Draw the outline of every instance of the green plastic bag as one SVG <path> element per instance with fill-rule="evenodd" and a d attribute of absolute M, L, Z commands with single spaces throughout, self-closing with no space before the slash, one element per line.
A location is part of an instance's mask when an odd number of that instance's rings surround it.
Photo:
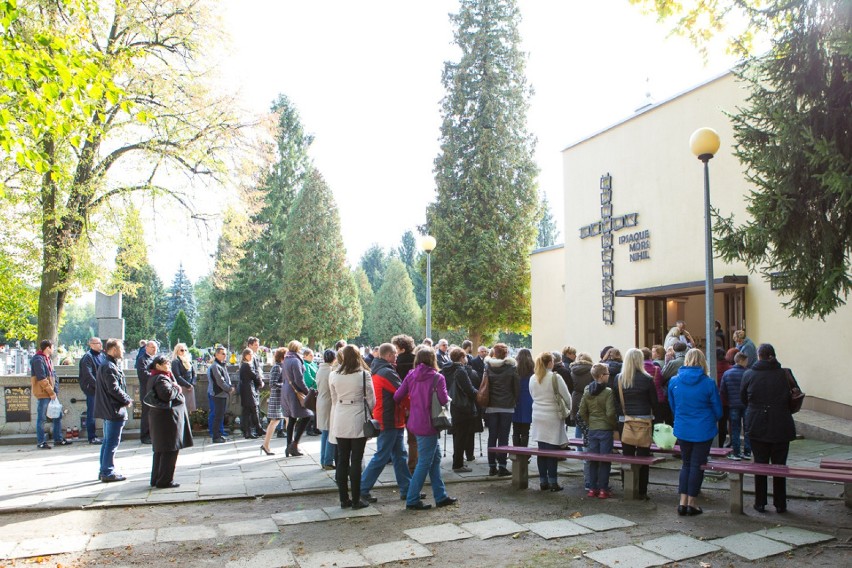
<path fill-rule="evenodd" d="M 653 440 L 656 445 L 661 449 L 670 450 L 675 446 L 677 439 L 673 434 L 673 430 L 672 426 L 663 423 L 654 425 Z"/>

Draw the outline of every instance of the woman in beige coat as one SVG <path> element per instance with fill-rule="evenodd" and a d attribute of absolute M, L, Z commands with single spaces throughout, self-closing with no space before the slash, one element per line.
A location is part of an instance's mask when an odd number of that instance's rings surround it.
<path fill-rule="evenodd" d="M 331 425 L 331 434 L 337 443 L 338 457 L 336 476 L 342 508 L 360 509 L 368 506 L 367 502 L 361 500 L 360 485 L 363 455 L 367 439 L 364 433 L 364 424 L 372 415 L 372 409 L 375 405 L 375 397 L 371 375 L 358 350 L 354 345 L 347 345 L 341 350 L 343 362 L 340 367 L 331 373 L 329 383 L 332 404 Z M 352 485 L 352 497 L 349 496 L 348 483 Z"/>

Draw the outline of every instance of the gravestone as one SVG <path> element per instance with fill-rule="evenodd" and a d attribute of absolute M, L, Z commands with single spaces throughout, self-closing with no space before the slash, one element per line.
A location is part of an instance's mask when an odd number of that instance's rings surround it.
<path fill-rule="evenodd" d="M 125 336 L 125 322 L 122 316 L 122 293 L 118 292 L 112 295 L 107 295 L 96 290 L 95 308 L 96 316 L 98 323 L 98 336 L 102 338 L 114 338 L 124 340 Z"/>

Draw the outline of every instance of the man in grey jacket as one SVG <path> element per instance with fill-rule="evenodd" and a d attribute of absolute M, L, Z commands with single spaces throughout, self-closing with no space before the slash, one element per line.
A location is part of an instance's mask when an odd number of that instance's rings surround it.
<path fill-rule="evenodd" d="M 103 419 L 103 441 L 100 452 L 100 463 L 99 480 L 106 483 L 111 482 L 124 481 L 125 477 L 115 472 L 114 463 L 114 457 L 121 440 L 122 431 L 126 423 L 133 401 L 128 392 L 125 378 L 121 363 L 124 353 L 122 341 L 111 337 L 105 344 L 106 362 L 97 369 L 96 378 L 95 401 L 95 417 Z"/>
<path fill-rule="evenodd" d="M 216 349 L 213 362 L 207 371 L 208 383 L 208 395 L 211 395 L 214 405 L 210 410 L 213 417 L 211 435 L 214 443 L 223 443 L 227 441 L 221 434 L 229 395 L 236 391 L 232 384 L 225 364 L 226 356 L 226 348 L 220 345 Z"/>

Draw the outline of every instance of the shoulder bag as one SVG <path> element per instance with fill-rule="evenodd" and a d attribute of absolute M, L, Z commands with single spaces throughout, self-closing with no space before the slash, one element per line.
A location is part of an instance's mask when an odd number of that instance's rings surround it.
<path fill-rule="evenodd" d="M 621 436 L 622 443 L 638 447 L 649 448 L 652 442 L 652 420 L 636 418 L 626 415 L 626 409 L 623 392 L 623 377 L 617 377 L 622 409 L 625 413 L 624 427 Z"/>
<path fill-rule="evenodd" d="M 363 402 L 365 414 L 364 433 L 365 437 L 370 438 L 377 437 L 381 431 L 381 426 L 378 420 L 374 419 L 367 403 L 366 396 L 366 372 L 362 370 L 362 380 Z"/>
<path fill-rule="evenodd" d="M 296 389 L 291 380 L 287 376 L 287 381 L 291 388 L 294 392 L 301 406 L 308 410 L 315 411 L 318 392 L 317 389 L 309 388 L 307 394 L 303 393 Z"/>
<path fill-rule="evenodd" d="M 554 393 L 557 403 L 558 411 L 560 418 L 564 420 L 569 417 L 570 413 L 570 409 L 565 401 L 559 392 L 558 386 L 556 382 L 558 380 L 563 380 L 557 376 L 556 373 L 551 373 L 553 379 L 552 381 L 552 385 Z"/>
<path fill-rule="evenodd" d="M 481 408 L 487 408 L 489 404 L 490 400 L 488 376 L 487 367 L 483 373 L 483 377 L 481 382 L 476 397 L 476 404 Z"/>
<path fill-rule="evenodd" d="M 151 388 L 147 393 L 143 399 L 143 404 L 149 407 L 161 409 L 171 409 L 173 405 L 173 401 L 164 402 L 157 397 L 155 389 Z"/>
<path fill-rule="evenodd" d="M 785 376 L 786 376 L 791 396 L 789 403 L 789 410 L 791 414 L 795 414 L 801 410 L 805 396 L 805 393 L 802 392 L 792 372 L 789 368 L 784 368 Z"/>
<path fill-rule="evenodd" d="M 437 374 L 433 381 L 431 407 L 431 424 L 438 432 L 452 428 L 452 423 L 450 411 L 447 405 L 441 405 L 437 396 L 437 387 L 438 377 Z"/>

